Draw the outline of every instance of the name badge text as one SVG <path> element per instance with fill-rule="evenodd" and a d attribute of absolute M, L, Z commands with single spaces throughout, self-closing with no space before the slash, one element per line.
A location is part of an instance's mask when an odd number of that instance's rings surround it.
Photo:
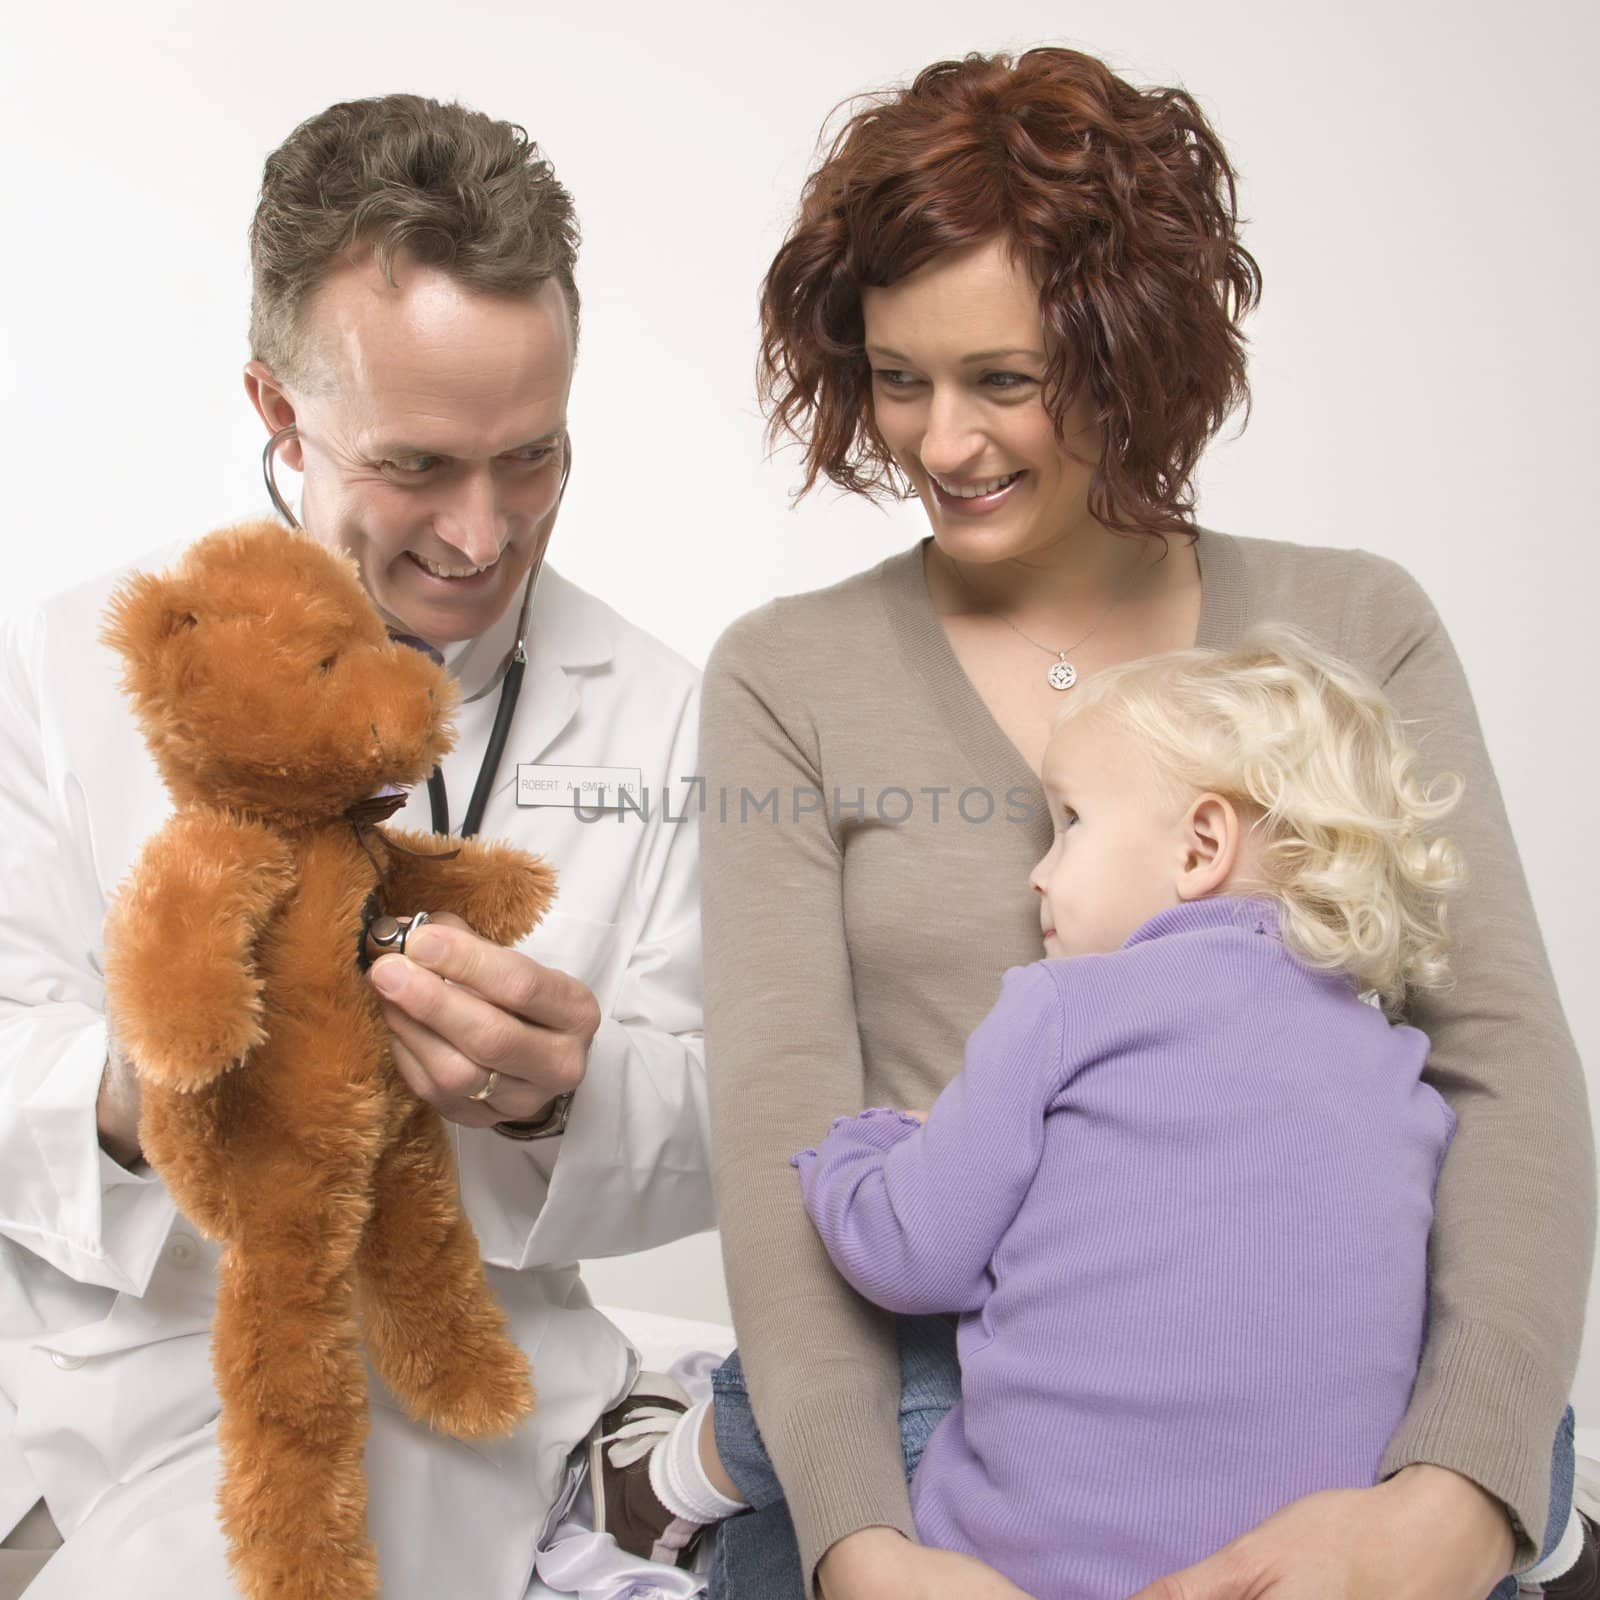
<path fill-rule="evenodd" d="M 622 809 L 625 793 L 631 806 L 643 804 L 642 769 L 579 765 L 518 763 L 516 799 L 519 806 L 559 806 L 571 809 L 576 805 L 588 809 Z"/>

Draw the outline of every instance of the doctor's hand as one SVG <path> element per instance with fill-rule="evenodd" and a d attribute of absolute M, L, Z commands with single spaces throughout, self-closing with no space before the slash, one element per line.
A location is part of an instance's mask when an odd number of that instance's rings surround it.
<path fill-rule="evenodd" d="M 1414 1465 L 1373 1488 L 1325 1491 L 1296 1500 L 1204 1561 L 1142 1590 L 1133 1600 L 1365 1600 L 1380 1594 L 1388 1600 L 1482 1600 L 1509 1571 L 1514 1549 L 1509 1519 L 1501 1503 L 1464 1476 L 1435 1465 Z"/>
<path fill-rule="evenodd" d="M 111 1158 L 127 1169 L 134 1170 L 142 1163 L 142 1156 L 139 1138 L 140 1097 L 138 1078 L 133 1064 L 120 1047 L 108 1028 L 107 1057 L 97 1097 L 96 1120 L 100 1145 Z"/>
<path fill-rule="evenodd" d="M 438 914 L 406 940 L 405 955 L 384 955 L 373 963 L 368 977 L 380 995 L 380 1009 L 390 1033 L 395 1065 L 411 1089 L 446 1118 L 463 1126 L 485 1128 L 501 1121 L 538 1119 L 555 1097 L 578 1087 L 586 1073 L 590 1046 L 602 1018 L 594 994 L 578 979 L 479 937 L 454 915 Z M 487 1099 L 471 1098 L 493 1085 Z"/>

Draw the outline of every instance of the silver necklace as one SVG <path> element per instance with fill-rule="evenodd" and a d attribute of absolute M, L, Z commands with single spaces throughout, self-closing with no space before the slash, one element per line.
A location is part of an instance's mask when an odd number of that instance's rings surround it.
<path fill-rule="evenodd" d="M 1096 633 L 1111 613 L 1126 598 L 1132 587 L 1131 582 L 1126 583 L 1101 614 L 1092 628 L 1075 643 L 1066 647 L 1051 647 L 1034 639 L 1009 619 L 991 607 L 984 606 L 962 574 L 956 560 L 947 556 L 958 582 L 971 599 L 977 602 L 982 612 L 996 618 L 1031 645 L 1047 654 L 1056 657 L 1046 673 L 1046 681 L 1052 689 L 1063 692 L 1072 689 L 1078 678 L 1077 668 L 1069 661 L 1069 652 L 1077 649 Z"/>

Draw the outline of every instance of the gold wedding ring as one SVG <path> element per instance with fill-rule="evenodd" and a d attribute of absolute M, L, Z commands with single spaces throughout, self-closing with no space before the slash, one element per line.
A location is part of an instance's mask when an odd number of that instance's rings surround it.
<path fill-rule="evenodd" d="M 476 1102 L 485 1102 L 489 1100 L 497 1089 L 500 1079 L 500 1075 L 497 1070 L 487 1069 L 488 1077 L 484 1085 L 477 1091 L 466 1097 L 470 1100 Z"/>

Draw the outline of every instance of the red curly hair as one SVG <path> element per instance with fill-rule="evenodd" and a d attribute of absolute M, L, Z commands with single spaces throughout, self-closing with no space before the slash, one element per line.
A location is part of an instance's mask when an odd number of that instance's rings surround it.
<path fill-rule="evenodd" d="M 1049 356 L 1043 397 L 1059 438 L 1079 393 L 1087 393 L 1104 443 L 1090 486 L 1090 512 L 1108 528 L 1136 534 L 1194 533 L 1192 472 L 1207 441 L 1248 394 L 1241 320 L 1260 298 L 1260 268 L 1239 241 L 1235 175 L 1220 142 L 1190 94 L 1179 88 L 1135 88 L 1094 57 L 1064 48 L 1036 48 L 1017 56 L 972 54 L 926 67 L 908 88 L 877 94 L 851 116 L 804 187 L 799 216 L 762 282 L 760 384 L 771 444 L 791 435 L 805 447 L 804 495 L 822 475 L 850 492 L 872 495 L 909 492 L 873 422 L 860 290 L 892 284 L 943 253 L 999 236 L 1008 240 L 1037 285 Z"/>

